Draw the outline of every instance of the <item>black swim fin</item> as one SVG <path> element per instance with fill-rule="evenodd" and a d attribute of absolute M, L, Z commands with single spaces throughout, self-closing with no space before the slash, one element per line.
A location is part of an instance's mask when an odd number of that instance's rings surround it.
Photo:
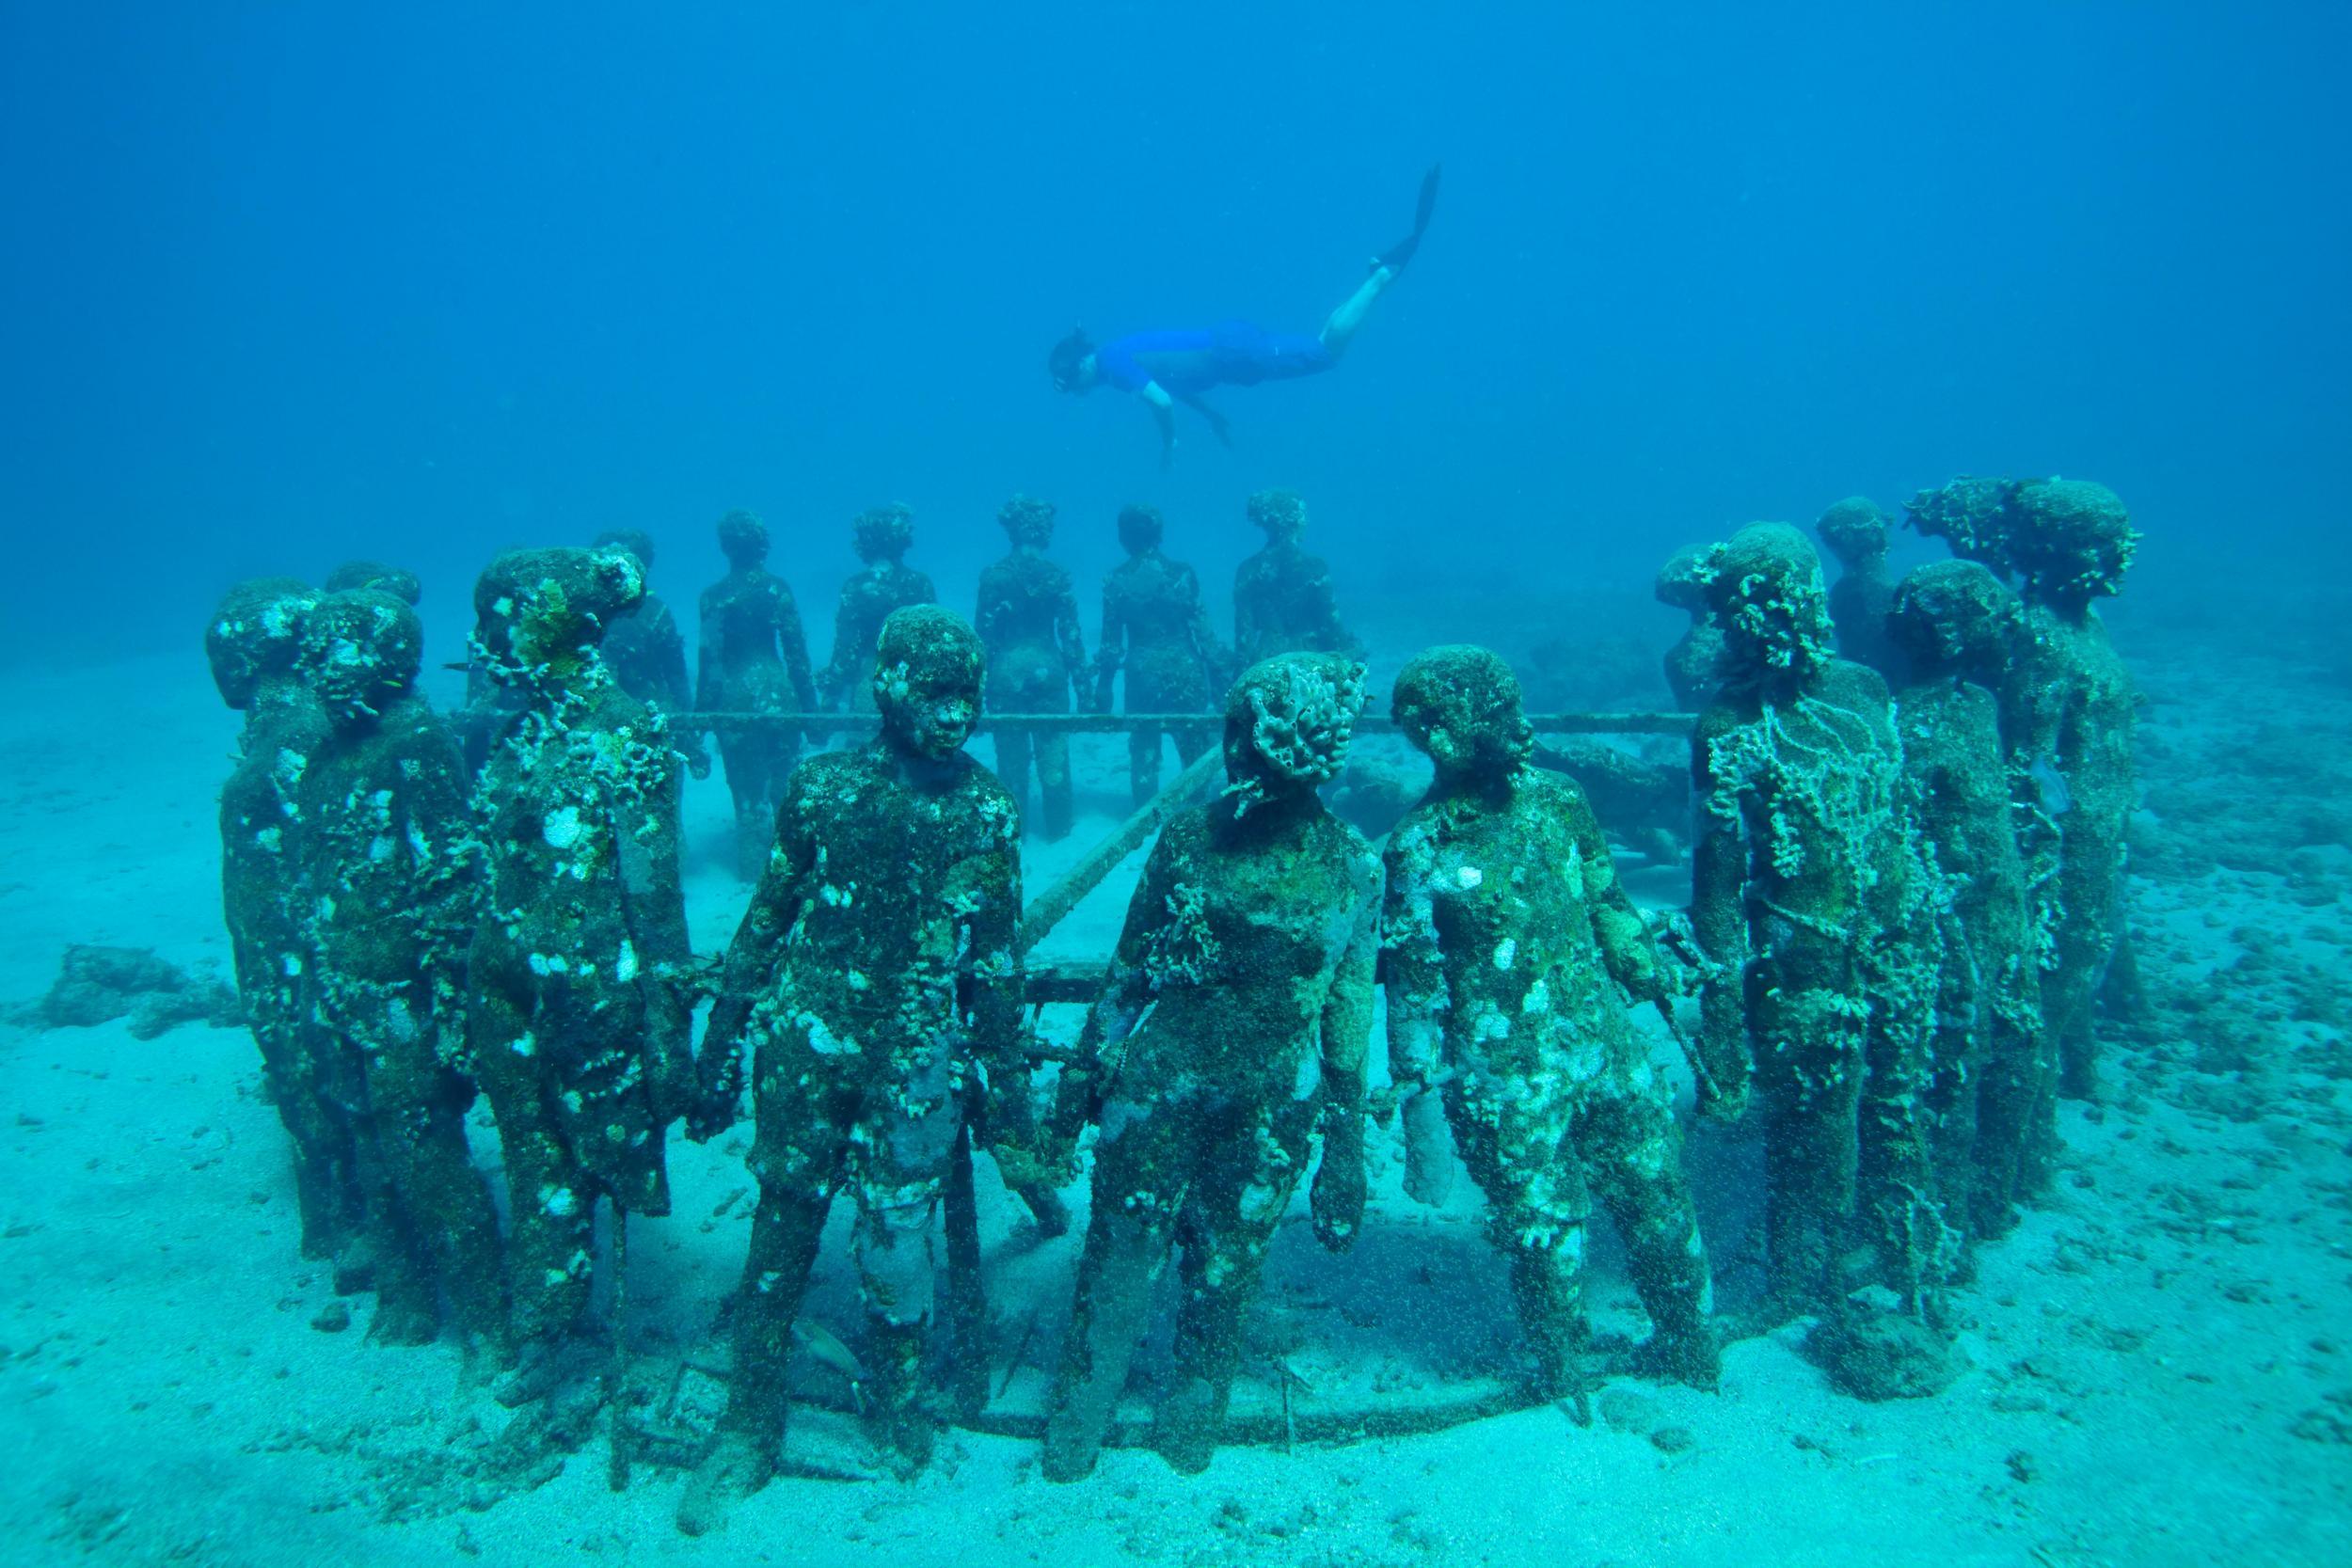
<path fill-rule="evenodd" d="M 1409 235 L 1381 254 L 1378 263 L 1393 272 L 1401 272 L 1412 259 L 1432 217 L 1439 189 L 1441 165 L 1433 165 L 1421 182 L 1414 228 Z"/>

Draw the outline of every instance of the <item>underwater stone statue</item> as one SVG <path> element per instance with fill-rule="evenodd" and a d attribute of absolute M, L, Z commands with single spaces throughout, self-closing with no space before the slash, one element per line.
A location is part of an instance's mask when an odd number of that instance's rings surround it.
<path fill-rule="evenodd" d="M 2018 487 L 2007 551 L 2021 578 L 2027 610 L 2019 682 L 2024 700 L 2016 759 L 2056 826 L 2055 929 L 2042 989 L 2043 1011 L 2060 1058 L 2060 1094 L 2091 1099 L 2098 1089 L 2094 1003 L 2122 935 L 2125 831 L 2137 796 L 2133 746 L 2137 702 L 2131 679 L 2093 606 L 2097 599 L 2117 594 L 2138 543 L 2122 500 L 2103 485 L 2082 481 L 2031 481 Z"/>
<path fill-rule="evenodd" d="M 356 1088 L 341 1053 L 318 1057 L 322 1037 L 310 1028 L 315 958 L 302 878 L 309 826 L 302 814 L 302 778 L 329 735 L 328 718 L 300 673 L 302 629 L 321 595 L 296 579 L 265 577 L 238 583 L 228 592 L 207 627 L 205 652 L 223 702 L 246 716 L 236 762 L 221 791 L 220 808 L 223 908 L 240 997 L 262 1060 L 265 1085 L 293 1145 L 303 1257 L 334 1259 L 359 1237 L 364 1220 L 351 1104 Z"/>
<path fill-rule="evenodd" d="M 770 550 L 769 531 L 755 515 L 739 510 L 727 513 L 717 525 L 719 546 L 731 565 L 727 575 L 701 594 L 696 685 L 698 711 L 771 714 L 813 713 L 818 705 L 803 627 L 788 585 L 763 565 Z M 772 723 L 722 732 L 718 742 L 736 816 L 738 873 L 747 879 L 756 879 L 764 869 L 775 806 L 803 738 L 797 730 Z"/>
<path fill-rule="evenodd" d="M 303 773 L 299 795 L 306 830 L 305 877 L 313 911 L 315 1029 L 323 1051 L 348 1052 L 361 1072 L 358 1124 L 379 1301 L 370 1337 L 401 1343 L 424 1343 L 437 1336 L 443 1290 L 469 1354 L 501 1354 L 507 1324 L 499 1236 L 489 1191 L 469 1156 L 464 1117 L 474 1097 L 466 1042 L 467 965 L 476 915 L 479 850 L 467 806 L 470 782 L 452 736 L 417 690 L 423 632 L 414 611 L 391 594 L 365 589 L 329 594 L 310 611 L 303 637 L 304 665 L 332 730 Z"/>
<path fill-rule="evenodd" d="M 328 575 L 324 585 L 325 591 L 331 594 L 358 589 L 373 589 L 389 594 L 413 608 L 421 602 L 421 587 L 420 579 L 412 572 L 374 561 L 362 559 L 343 562 Z"/>
<path fill-rule="evenodd" d="M 1698 713 L 1713 700 L 1719 689 L 1723 639 L 1708 607 L 1705 562 L 1709 546 L 1690 546 L 1677 551 L 1661 569 L 1654 582 L 1654 596 L 1661 604 L 1688 612 L 1691 625 L 1663 657 L 1664 677 L 1679 710 Z"/>
<path fill-rule="evenodd" d="M 2022 831 L 2045 942 L 2042 1013 L 2060 1057 L 2060 1093 L 2087 1099 L 2097 1091 L 2094 1001 L 2122 937 L 2121 905 L 2125 825 L 2137 793 L 2131 745 L 2137 706 L 2131 682 L 2093 606 L 2118 592 L 2139 539 L 2119 497 L 2103 485 L 2080 481 L 1963 478 L 1915 498 L 1909 508 L 1912 526 L 2021 587 L 2028 619 L 2018 655 L 1996 687 L 2015 792 L 2026 823 Z"/>
<path fill-rule="evenodd" d="M 755 1136 L 750 1166 L 761 1188 L 741 1291 L 734 1309 L 735 1372 L 719 1439 L 679 1510 L 681 1528 L 701 1534 L 771 1475 L 787 1424 L 793 1329 L 833 1196 L 846 1192 L 856 1209 L 853 1247 L 867 1323 L 864 1400 L 879 1446 L 906 1475 L 928 1463 L 937 1417 L 920 1380 L 924 1343 L 939 1294 L 930 1232 L 968 1119 L 1013 1180 L 1034 1170 L 1022 980 L 1015 946 L 1020 908 L 1019 820 L 1010 796 L 961 749 L 977 718 L 985 654 L 972 629 L 945 609 L 901 608 L 883 624 L 872 683 L 882 732 L 870 745 L 808 759 L 787 781 L 770 866 L 729 949 L 703 1053 L 704 1091 L 692 1132 L 707 1138 L 734 1119 L 746 1040 L 752 1045 Z"/>
<path fill-rule="evenodd" d="M 840 590 L 831 657 L 818 683 L 828 712 L 848 707 L 872 712 L 871 677 L 875 651 L 883 624 L 898 609 L 936 602 L 931 578 L 904 564 L 903 556 L 913 544 L 913 513 L 907 506 L 892 504 L 859 513 L 852 525 L 853 548 L 866 568 L 844 581 Z"/>
<path fill-rule="evenodd" d="M 474 652 L 492 679 L 518 693 L 524 705 L 499 738 L 477 789 L 476 816 L 487 852 L 484 902 L 469 957 L 469 1050 L 499 1128 L 511 1199 L 509 1258 L 514 1324 L 524 1356 L 518 1386 L 529 1390 L 573 1359 L 590 1299 L 594 1204 L 602 1196 L 627 1214 L 660 1215 L 669 1210 L 663 1128 L 692 1102 L 690 990 L 691 965 L 679 873 L 679 769 L 663 716 L 621 690 L 597 649 L 604 628 L 643 597 L 640 564 L 626 552 L 551 547 L 500 555 L 476 582 Z"/>
<path fill-rule="evenodd" d="M 1164 521 L 1157 507 L 1130 504 L 1118 517 L 1119 539 L 1129 555 L 1104 580 L 1101 641 L 1096 661 L 1095 712 L 1111 712 L 1114 685 L 1123 660 L 1126 673 L 1125 697 L 1129 713 L 1208 713 L 1213 684 L 1221 682 L 1231 656 L 1219 645 L 1209 621 L 1194 569 L 1161 553 Z M 1132 800 L 1139 809 L 1158 792 L 1164 732 L 1154 727 L 1130 732 L 1129 748 Z M 1179 726 L 1168 732 L 1183 762 L 1188 765 L 1207 751 L 1214 737 L 1210 726 Z"/>
<path fill-rule="evenodd" d="M 987 711 L 1039 714 L 1070 712 L 1073 691 L 1083 688 L 1085 661 L 1076 603 L 1069 573 L 1041 553 L 1052 538 L 1057 509 L 1049 502 L 1017 495 L 999 509 L 998 521 L 1012 544 L 1009 553 L 981 573 L 975 624 L 988 655 L 985 703 Z M 1057 841 L 1069 832 L 1074 810 L 1067 735 L 997 732 L 993 736 L 999 777 L 1018 805 L 1025 801 L 1032 761 L 1038 781 L 1043 837 Z"/>
<path fill-rule="evenodd" d="M 659 708 L 673 726 L 694 777 L 707 778 L 710 764 L 701 737 L 687 738 L 695 704 L 683 637 L 669 605 L 649 591 L 638 606 L 608 626 L 600 651 L 621 689 L 641 702 Z M 595 541 L 596 549 L 619 549 L 634 557 L 649 583 L 655 546 L 650 534 L 640 529 L 605 530 Z"/>
<path fill-rule="evenodd" d="M 1839 657 L 1866 665 L 1894 682 L 1905 677 L 1897 649 L 1887 635 L 1884 620 L 1892 602 L 1893 587 L 1887 569 L 1888 531 L 1886 515 L 1867 498 L 1850 497 L 1827 508 L 1816 521 L 1816 532 L 1842 568 L 1837 581 L 1829 588 L 1828 604 Z"/>
<path fill-rule="evenodd" d="M 1305 551 L 1299 542 L 1308 521 L 1304 499 L 1289 490 L 1272 489 L 1254 493 L 1248 501 L 1248 519 L 1267 536 L 1266 546 L 1239 563 L 1234 579 L 1235 658 L 1244 668 L 1286 651 L 1333 652 L 1360 660 L 1362 645 L 1340 620 L 1327 562 Z"/>
<path fill-rule="evenodd" d="M 2039 950 L 2025 862 L 2012 819 L 2011 782 L 1993 689 L 2005 679 L 2020 641 L 2025 612 L 2014 594 L 1979 563 L 1953 560 L 1919 567 L 1897 584 L 1887 626 L 1915 676 L 1894 697 L 1904 752 L 1903 787 L 1907 811 L 1952 890 L 1950 935 L 1946 939 L 1928 1109 L 1933 1117 L 1939 1196 L 1978 1235 L 2001 1235 L 2014 1225 L 2013 1203 L 2045 1184 L 2056 1069 L 2042 1026 Z"/>
<path fill-rule="evenodd" d="M 1712 968 L 1704 985 L 1697 1053 L 1702 1106 L 1735 1112 L 1754 1085 L 1764 1116 L 1769 1275 L 1775 1311 L 1792 1314 L 1842 1301 L 1852 1283 L 1838 1273 L 1850 1247 L 1868 1248 L 1885 1283 L 1912 1301 L 1941 1273 L 1950 1239 L 1933 1199 L 1931 1160 L 1919 1101 L 1927 1086 L 1937 973 L 1931 879 L 1900 814 L 1901 752 L 1884 680 L 1866 667 L 1835 657 L 1819 560 L 1801 533 L 1782 524 L 1755 524 L 1708 553 L 1703 566 L 1710 607 L 1724 634 L 1723 690 L 1698 721 L 1692 760 L 1699 829 L 1693 858 L 1692 929 Z"/>
<path fill-rule="evenodd" d="M 1452 1172 L 1445 1124 L 1487 1201 L 1490 1236 L 1510 1259 L 1514 1302 L 1537 1368 L 1530 1386 L 1545 1400 L 1579 1395 L 1586 1227 L 1596 1194 L 1626 1242 L 1633 1281 L 1655 1327 L 1648 1358 L 1661 1372 L 1705 1387 L 1715 1384 L 1720 1355 L 1708 1322 L 1711 1291 L 1669 1095 L 1626 1017 L 1627 999 L 1664 1006 L 1668 993 L 1645 924 L 1617 878 L 1597 818 L 1574 782 L 1535 772 L 1518 684 L 1505 663 L 1486 649 L 1455 645 L 1419 654 L 1397 678 L 1392 711 L 1400 729 L 1437 768 L 1432 789 L 1394 830 L 1387 847 L 1384 931 L 1391 1072 L 1403 1095 L 1409 1194 L 1424 1203 L 1442 1203 Z"/>
<path fill-rule="evenodd" d="M 1229 785 L 1220 799 L 1177 816 L 1154 845 L 1132 899 L 1103 991 L 1058 1087 L 1054 1132 L 1067 1140 L 1088 1120 L 1096 1124 L 1090 1221 L 1079 1269 L 1073 1316 L 1053 1393 L 1042 1458 L 1046 1476 L 1067 1481 L 1090 1472 L 1148 1320 L 1152 1284 L 1171 1246 L 1181 1244 L 1183 1288 L 1172 1383 L 1157 1407 L 1153 1443 L 1180 1472 L 1205 1468 L 1217 1443 L 1266 1249 L 1321 1132 L 1322 1158 L 1311 1196 L 1316 1232 L 1335 1251 L 1353 1244 L 1364 1206 L 1364 1072 L 1377 956 L 1378 863 L 1363 837 L 1324 807 L 1316 789 L 1340 771 L 1363 699 L 1362 666 L 1334 655 L 1284 654 L 1245 672 L 1228 697 L 1223 748 Z"/>

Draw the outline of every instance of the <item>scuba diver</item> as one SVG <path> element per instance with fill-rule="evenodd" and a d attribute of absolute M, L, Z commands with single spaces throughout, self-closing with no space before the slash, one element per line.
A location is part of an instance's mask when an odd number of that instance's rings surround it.
<path fill-rule="evenodd" d="M 1230 321 L 1201 328 L 1151 330 L 1130 334 L 1097 346 L 1081 326 L 1053 346 L 1046 365 L 1057 390 L 1079 394 L 1104 384 L 1140 397 L 1151 408 L 1161 436 L 1163 467 L 1168 462 L 1176 442 L 1173 405 L 1181 402 L 1203 417 L 1219 441 L 1230 445 L 1229 420 L 1203 401 L 1203 394 L 1218 386 L 1254 386 L 1263 381 L 1291 379 L 1321 372 L 1335 366 L 1377 298 L 1411 261 L 1431 219 L 1439 186 L 1439 166 L 1432 165 L 1421 184 L 1415 225 L 1406 237 L 1375 258 L 1368 276 L 1312 335 L 1270 331 L 1250 322 Z"/>

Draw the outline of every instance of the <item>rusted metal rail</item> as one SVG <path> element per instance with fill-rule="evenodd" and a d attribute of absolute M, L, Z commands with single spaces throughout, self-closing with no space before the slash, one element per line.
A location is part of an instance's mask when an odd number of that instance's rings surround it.
<path fill-rule="evenodd" d="M 1140 729 L 1222 728 L 1222 714 L 982 714 L 977 721 L 977 733 L 1000 730 L 1036 734 L 1126 734 Z M 878 727 L 878 717 L 870 713 L 780 713 L 719 711 L 672 714 L 672 722 L 681 728 L 726 732 L 775 727 L 809 731 L 866 734 Z M 1689 735 L 1694 720 L 1685 713 L 1629 710 L 1626 711 L 1565 711 L 1527 715 L 1531 726 L 1540 734 L 1629 734 Z M 1366 712 L 1355 724 L 1357 734 L 1392 734 L 1396 727 L 1390 716 Z"/>

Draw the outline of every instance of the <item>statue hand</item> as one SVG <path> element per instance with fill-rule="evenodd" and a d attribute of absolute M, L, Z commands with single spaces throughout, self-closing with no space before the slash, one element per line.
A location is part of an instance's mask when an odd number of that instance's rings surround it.
<path fill-rule="evenodd" d="M 1367 1182 L 1360 1149 L 1347 1150 L 1333 1147 L 1342 1140 L 1328 1140 L 1311 1192 L 1311 1207 L 1315 1233 L 1320 1243 L 1328 1250 L 1342 1253 L 1353 1245 L 1360 1227 L 1366 1198 Z"/>

